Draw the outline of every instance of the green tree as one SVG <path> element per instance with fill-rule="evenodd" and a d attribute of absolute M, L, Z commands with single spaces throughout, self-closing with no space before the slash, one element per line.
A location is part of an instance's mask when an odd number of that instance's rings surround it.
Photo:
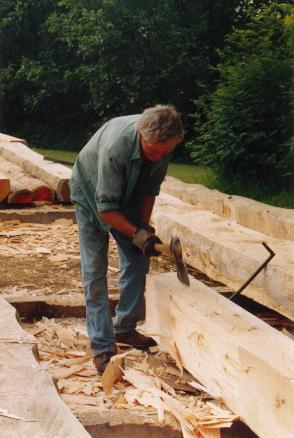
<path fill-rule="evenodd" d="M 61 42 L 80 59 L 74 74 L 79 77 L 82 86 L 88 89 L 89 99 L 84 102 L 84 107 L 94 125 L 114 115 L 141 111 L 144 107 L 160 102 L 173 103 L 186 116 L 193 109 L 191 97 L 202 93 L 202 89 L 212 83 L 214 73 L 211 67 L 216 57 L 216 48 L 221 46 L 225 36 L 234 21 L 237 0 L 215 2 L 211 0 L 196 2 L 191 1 L 151 0 L 144 2 L 133 0 L 111 0 L 96 2 L 89 2 L 64 0 L 58 4 L 61 9 L 51 16 L 49 22 L 49 29 L 53 36 Z"/>
<path fill-rule="evenodd" d="M 193 99 L 212 90 L 217 73 L 214 68 L 218 60 L 217 49 L 223 48 L 224 38 L 234 25 L 242 25 L 246 20 L 249 5 L 258 8 L 268 0 L 200 0 L 196 2 L 192 0 L 87 0 L 2 0 L 0 4 L 1 69 L 0 74 L 0 102 L 2 110 L 1 130 L 23 136 L 35 144 L 46 146 L 59 145 L 64 141 L 72 148 L 81 146 L 86 138 L 107 119 L 117 115 L 139 112 L 145 107 L 159 102 L 172 103 L 182 112 L 189 137 L 193 127 L 189 116 L 194 110 Z"/>
<path fill-rule="evenodd" d="M 53 136 L 58 141 L 65 137 L 70 137 L 74 126 L 76 131 L 84 126 L 79 123 L 79 115 L 84 97 L 85 90 L 80 91 L 78 78 L 70 74 L 71 67 L 76 61 L 64 46 L 54 39 L 48 30 L 47 20 L 54 12 L 57 5 L 55 0 L 3 0 L 0 5 L 0 31 L 1 49 L 0 92 L 0 103 L 2 111 L 0 123 L 2 131 L 25 137 L 30 141 L 36 144 L 47 144 Z"/>
<path fill-rule="evenodd" d="M 293 48 L 290 43 L 289 34 L 285 25 L 285 16 L 289 11 L 290 5 L 273 5 L 262 8 L 257 15 L 253 14 L 252 18 L 244 29 L 236 30 L 227 36 L 225 49 L 220 53 L 222 62 L 218 66 L 220 80 L 214 93 L 206 98 L 199 99 L 196 103 L 198 107 L 196 141 L 191 145 L 193 162 L 210 164 L 222 173 L 223 177 L 229 180 L 236 179 L 240 180 L 257 179 L 266 182 L 270 181 L 280 182 L 290 177 L 294 173 L 290 159 L 293 142 Z"/>

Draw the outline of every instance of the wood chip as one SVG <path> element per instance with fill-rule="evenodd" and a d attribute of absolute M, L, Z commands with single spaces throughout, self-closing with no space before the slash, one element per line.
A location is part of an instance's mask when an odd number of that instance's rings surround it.
<path fill-rule="evenodd" d="M 40 247 L 36 248 L 35 252 L 39 254 L 52 254 L 52 251 L 49 249 L 45 247 Z"/>
<path fill-rule="evenodd" d="M 93 354 L 85 354 L 84 356 L 75 358 L 65 359 L 61 362 L 59 362 L 66 366 L 78 365 L 83 363 L 87 362 L 93 358 Z"/>
<path fill-rule="evenodd" d="M 51 256 L 48 258 L 50 262 L 55 263 L 61 263 L 67 261 L 68 261 L 69 257 L 68 255 L 64 254 L 59 254 Z"/>
<path fill-rule="evenodd" d="M 119 273 L 120 271 L 121 270 L 112 266 L 108 265 L 108 270 L 113 271 L 111 272 Z"/>
<path fill-rule="evenodd" d="M 63 379 L 68 377 L 84 369 L 84 366 L 79 365 L 75 365 L 69 368 L 62 368 L 58 369 L 50 370 L 51 375 L 56 379 Z"/>
<path fill-rule="evenodd" d="M 128 355 L 130 355 L 135 352 L 137 352 L 135 350 L 131 350 L 127 352 L 122 354 L 118 354 L 112 357 L 105 370 L 101 378 L 103 389 L 106 395 L 108 395 L 111 393 L 112 389 L 114 383 L 122 379 L 122 366 L 124 358 Z"/>
<path fill-rule="evenodd" d="M 96 406 L 99 404 L 98 400 L 94 397 L 85 395 L 71 394 L 61 394 L 62 399 L 67 403 L 73 404 L 84 405 Z"/>
<path fill-rule="evenodd" d="M 73 225 L 73 221 L 72 219 L 60 218 L 58 219 L 56 219 L 53 223 L 53 225 L 58 225 L 69 226 Z"/>

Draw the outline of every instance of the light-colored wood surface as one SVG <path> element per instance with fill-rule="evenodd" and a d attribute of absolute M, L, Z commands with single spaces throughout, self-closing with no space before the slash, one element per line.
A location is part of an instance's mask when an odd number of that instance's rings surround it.
<path fill-rule="evenodd" d="M 0 412 L 6 412 L 6 416 L 0 415 L 0 436 L 4 438 L 22 438 L 26 437 L 35 438 L 71 438 L 75 437 L 81 438 L 90 436 L 62 401 L 56 390 L 52 380 L 46 371 L 42 369 L 36 360 L 37 350 L 36 338 L 23 331 L 17 321 L 14 308 L 0 297 Z M 22 419 L 9 418 L 10 416 L 17 416 Z"/>
<path fill-rule="evenodd" d="M 55 190 L 58 200 L 62 202 L 70 202 L 70 194 L 68 185 L 68 181 L 71 175 L 71 169 L 61 164 L 55 163 L 45 160 L 43 156 L 35 152 L 23 144 L 18 142 L 0 142 L 0 155 L 5 159 L 14 163 L 22 168 L 33 177 L 39 179 Z"/>
<path fill-rule="evenodd" d="M 10 190 L 10 180 L 7 176 L 2 173 L 0 173 L 0 202 L 4 200 L 8 195 Z"/>
<path fill-rule="evenodd" d="M 152 219 L 159 237 L 164 241 L 169 241 L 172 235 L 176 235 L 180 238 L 185 260 L 190 265 L 203 272 L 213 279 L 224 283 L 233 290 L 237 290 L 243 284 L 268 256 L 267 252 L 261 242 L 266 242 L 276 254 L 268 265 L 252 282 L 242 293 L 263 304 L 294 320 L 294 241 L 277 239 L 239 225 L 234 221 L 223 218 L 211 212 L 197 209 L 194 206 L 162 192 L 156 201 Z"/>
<path fill-rule="evenodd" d="M 143 331 L 152 335 L 161 344 L 162 348 L 170 352 L 196 378 L 205 386 L 211 395 L 222 398 L 234 412 L 242 417 L 252 430 L 262 438 L 294 438 L 294 342 L 284 335 L 195 279 L 191 279 L 191 287 L 187 288 L 179 283 L 174 273 L 148 275 L 146 289 L 146 323 Z"/>
<path fill-rule="evenodd" d="M 184 201 L 192 204 L 199 209 L 211 211 L 221 216 L 234 220 L 241 225 L 255 230 L 267 235 L 282 239 L 294 240 L 294 209 L 286 209 L 273 206 L 240 196 L 229 195 L 218 191 L 209 189 L 199 184 L 188 184 L 172 177 L 167 177 L 162 185 L 162 191 L 163 191 Z"/>
<path fill-rule="evenodd" d="M 2 133 L 0 133 L 0 142 L 18 142 L 25 143 L 27 142 L 23 139 L 18 138 Z"/>

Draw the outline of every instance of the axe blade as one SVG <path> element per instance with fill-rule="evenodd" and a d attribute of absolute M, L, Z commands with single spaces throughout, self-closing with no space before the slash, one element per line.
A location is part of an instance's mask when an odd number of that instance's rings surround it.
<path fill-rule="evenodd" d="M 177 236 L 175 236 L 171 238 L 170 245 L 170 251 L 176 263 L 177 271 L 177 277 L 181 282 L 187 286 L 190 286 L 190 282 L 188 274 L 185 263 L 184 263 L 182 255 L 182 249 L 181 245 L 180 240 Z"/>

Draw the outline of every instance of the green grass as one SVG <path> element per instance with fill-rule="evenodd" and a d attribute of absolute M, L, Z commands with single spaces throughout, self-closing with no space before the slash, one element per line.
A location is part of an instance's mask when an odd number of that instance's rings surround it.
<path fill-rule="evenodd" d="M 187 183 L 201 184 L 211 189 L 215 189 L 228 194 L 242 196 L 272 205 L 280 207 L 294 209 L 294 191 L 290 189 L 277 190 L 276 187 L 262 186 L 255 184 L 236 183 L 226 184 L 222 181 L 212 169 L 207 167 L 184 164 L 171 163 L 168 169 L 168 175 L 175 177 Z"/>
<path fill-rule="evenodd" d="M 228 194 L 237 195 L 253 199 L 264 203 L 283 208 L 294 209 L 294 201 L 293 190 L 279 190 L 273 186 L 272 187 L 256 186 L 251 186 L 244 184 L 237 184 L 230 187 L 220 187 L 219 190 Z"/>
<path fill-rule="evenodd" d="M 265 187 L 254 185 L 237 183 L 229 185 L 223 183 L 212 169 L 204 166 L 198 166 L 186 164 L 170 163 L 168 170 L 168 175 L 175 177 L 187 183 L 201 184 L 211 189 L 215 189 L 229 194 L 243 196 L 265 203 L 281 207 L 294 209 L 294 199 L 293 190 L 282 190 L 278 191 L 273 187 Z M 48 149 L 43 149 L 35 148 L 34 150 L 49 158 L 62 161 L 72 165 L 76 158 L 77 152 Z"/>
<path fill-rule="evenodd" d="M 216 188 L 217 184 L 217 178 L 215 172 L 210 168 L 202 166 L 197 166 L 193 165 L 185 164 L 170 163 L 167 174 L 174 177 L 179 179 L 186 183 L 201 184 L 207 187 L 212 189 Z"/>
<path fill-rule="evenodd" d="M 65 162 L 69 164 L 74 164 L 75 160 L 77 156 L 77 152 L 69 151 L 63 151 L 61 150 L 49 149 L 33 148 L 33 150 L 45 156 L 54 160 L 57 160 Z"/>

